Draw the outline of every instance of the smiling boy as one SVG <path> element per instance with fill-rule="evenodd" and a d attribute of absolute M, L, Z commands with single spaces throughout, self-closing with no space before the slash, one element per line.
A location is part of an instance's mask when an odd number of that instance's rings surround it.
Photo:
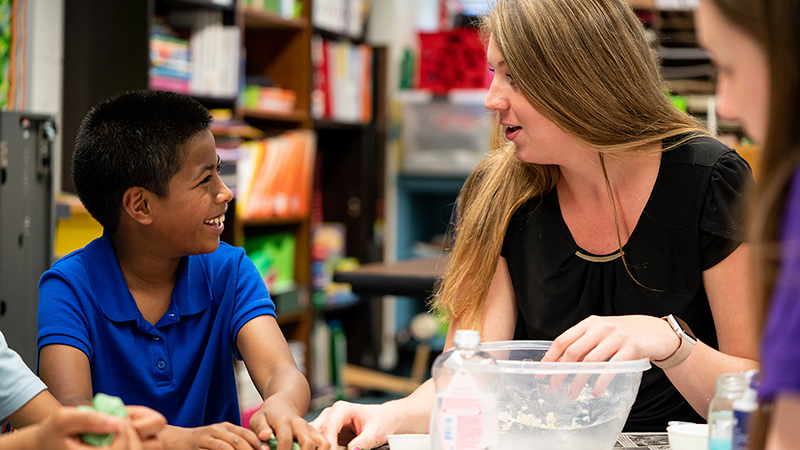
<path fill-rule="evenodd" d="M 275 318 L 274 305 L 258 272 L 242 249 L 219 242 L 232 193 L 219 177 L 220 163 L 209 127 L 212 119 L 205 107 L 189 97 L 171 92 L 139 91 L 121 94 L 92 108 L 80 126 L 71 169 L 78 197 L 104 229 L 103 236 L 56 262 L 39 281 L 39 374 L 56 398 L 66 405 L 89 404 L 97 391 L 121 397 L 126 403 L 144 404 L 166 415 L 169 425 L 162 435 L 166 448 L 209 447 L 260 448 L 274 431 L 282 449 L 289 449 L 293 438 L 306 448 L 329 448 L 303 418 L 310 398 L 308 383 L 298 370 Z M 250 431 L 241 426 L 232 358 L 243 359 L 265 402 L 250 421 Z"/>

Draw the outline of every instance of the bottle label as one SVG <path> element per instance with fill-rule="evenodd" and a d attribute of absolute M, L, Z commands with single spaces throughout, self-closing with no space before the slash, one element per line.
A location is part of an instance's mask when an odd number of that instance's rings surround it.
<path fill-rule="evenodd" d="M 461 368 L 454 376 L 442 399 L 440 414 L 440 424 L 442 448 L 446 450 L 478 450 L 490 446 L 492 427 L 487 425 L 487 418 L 484 413 L 484 395 L 476 389 L 475 382 L 471 375 Z"/>
<path fill-rule="evenodd" d="M 734 410 L 733 414 L 734 418 L 734 424 L 732 436 L 732 450 L 747 450 L 749 443 L 749 427 L 750 413 L 746 411 L 742 411 Z"/>

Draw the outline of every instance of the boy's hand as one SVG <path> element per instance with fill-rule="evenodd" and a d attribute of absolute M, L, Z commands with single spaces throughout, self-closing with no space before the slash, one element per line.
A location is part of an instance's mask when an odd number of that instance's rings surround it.
<path fill-rule="evenodd" d="M 258 438 L 265 442 L 274 437 L 277 441 L 276 450 L 291 450 L 293 442 L 297 443 L 302 450 L 330 450 L 330 445 L 320 433 L 301 417 L 287 408 L 276 407 L 274 401 L 269 407 L 266 401 L 259 411 L 250 417 L 250 429 L 257 434 Z"/>
<path fill-rule="evenodd" d="M 168 425 L 161 436 L 164 443 L 164 448 L 170 450 L 228 448 L 239 450 L 268 450 L 267 446 L 259 439 L 253 431 L 227 422 L 194 428 L 185 428 Z"/>
<path fill-rule="evenodd" d="M 141 441 L 144 450 L 156 450 L 164 448 L 160 439 L 160 434 L 165 427 L 167 422 L 165 417 L 156 411 L 143 406 L 126 406 L 129 422 Z"/>

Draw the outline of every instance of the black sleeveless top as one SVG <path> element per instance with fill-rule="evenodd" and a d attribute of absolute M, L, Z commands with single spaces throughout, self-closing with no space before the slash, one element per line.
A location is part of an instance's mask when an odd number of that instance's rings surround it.
<path fill-rule="evenodd" d="M 507 262 L 520 314 L 515 339 L 551 340 L 589 315 L 621 315 L 642 314 L 661 317 L 672 313 L 686 321 L 699 340 L 714 348 L 718 347 L 715 327 L 702 279 L 702 272 L 726 258 L 742 242 L 744 217 L 740 208 L 752 178 L 750 167 L 737 153 L 712 138 L 698 137 L 662 154 L 660 167 L 652 193 L 628 241 L 623 248 L 630 271 L 641 285 L 632 279 L 620 258 L 610 259 L 611 255 L 594 255 L 578 247 L 562 217 L 556 191 L 531 199 L 516 211 L 508 227 L 502 252 Z M 640 390 L 625 427 L 626 431 L 663 431 L 669 420 L 703 421 L 660 369 L 654 366 L 644 372 Z"/>

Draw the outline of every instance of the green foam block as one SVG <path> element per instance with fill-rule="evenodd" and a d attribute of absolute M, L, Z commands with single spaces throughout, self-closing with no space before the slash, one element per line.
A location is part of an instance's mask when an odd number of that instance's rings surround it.
<path fill-rule="evenodd" d="M 266 441 L 271 450 L 276 450 L 278 442 L 277 438 L 273 435 Z M 300 450 L 300 446 L 297 442 L 293 442 L 292 446 L 292 450 Z"/>
<path fill-rule="evenodd" d="M 122 418 L 127 417 L 127 412 L 123 401 L 118 397 L 108 395 L 101 393 L 97 393 L 93 399 L 93 406 L 82 405 L 78 406 L 79 410 L 100 412 Z M 81 439 L 85 444 L 95 446 L 109 446 L 113 441 L 114 437 L 114 433 L 102 434 L 85 433 L 81 435 Z"/>

